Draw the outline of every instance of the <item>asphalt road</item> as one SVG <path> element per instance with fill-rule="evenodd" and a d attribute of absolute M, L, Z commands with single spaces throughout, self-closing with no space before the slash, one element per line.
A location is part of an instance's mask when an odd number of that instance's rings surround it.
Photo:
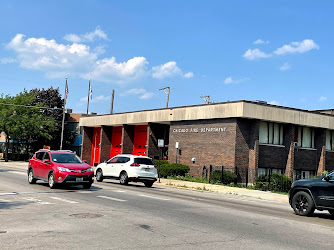
<path fill-rule="evenodd" d="M 83 189 L 79 186 L 51 190 L 43 181 L 33 185 L 28 184 L 25 170 L 5 163 L 0 163 L 0 249 L 155 249 L 160 248 L 173 249 L 330 249 L 334 244 L 334 222 L 327 212 L 316 212 L 313 217 L 302 217 L 294 215 L 292 210 L 287 203 L 248 198 L 230 195 L 179 189 L 168 187 L 154 186 L 148 189 L 141 184 L 132 184 L 123 187 L 116 181 L 108 180 L 101 183 L 94 183 L 90 190 Z"/>

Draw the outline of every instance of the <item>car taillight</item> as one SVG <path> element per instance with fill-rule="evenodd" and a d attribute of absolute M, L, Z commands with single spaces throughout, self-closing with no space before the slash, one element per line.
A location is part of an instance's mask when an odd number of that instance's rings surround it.
<path fill-rule="evenodd" d="M 133 163 L 129 166 L 139 167 L 140 165 L 141 164 L 135 163 Z"/>
<path fill-rule="evenodd" d="M 158 166 L 156 165 L 153 166 L 156 168 L 158 168 Z"/>

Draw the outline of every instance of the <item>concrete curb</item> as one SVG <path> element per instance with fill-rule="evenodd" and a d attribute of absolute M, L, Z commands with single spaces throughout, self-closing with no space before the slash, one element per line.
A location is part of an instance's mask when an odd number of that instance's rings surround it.
<path fill-rule="evenodd" d="M 282 202 L 288 202 L 288 195 L 273 193 L 268 191 L 252 190 L 250 189 L 233 187 L 218 185 L 204 183 L 200 183 L 185 181 L 169 179 L 161 179 L 161 183 L 155 182 L 154 186 L 155 185 L 160 186 L 165 186 L 177 188 L 183 188 L 191 190 L 196 190 L 214 192 L 225 194 L 230 194 L 243 196 L 266 200 Z"/>

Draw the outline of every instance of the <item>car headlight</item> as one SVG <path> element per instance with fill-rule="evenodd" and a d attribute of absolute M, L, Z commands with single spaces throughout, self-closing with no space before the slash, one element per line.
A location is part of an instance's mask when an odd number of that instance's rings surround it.
<path fill-rule="evenodd" d="M 94 171 L 94 170 L 92 167 L 85 170 L 88 172 L 90 171 Z"/>
<path fill-rule="evenodd" d="M 58 168 L 59 171 L 69 172 L 71 171 L 67 168 L 59 167 Z"/>

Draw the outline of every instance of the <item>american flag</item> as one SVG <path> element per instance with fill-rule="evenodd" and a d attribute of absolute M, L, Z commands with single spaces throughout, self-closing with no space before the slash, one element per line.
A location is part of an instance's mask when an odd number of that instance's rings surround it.
<path fill-rule="evenodd" d="M 66 100 L 69 92 L 67 81 L 67 77 L 66 79 L 65 92 L 65 98 Z"/>
<path fill-rule="evenodd" d="M 89 84 L 89 94 L 91 101 L 92 99 L 92 91 L 91 84 Z"/>

